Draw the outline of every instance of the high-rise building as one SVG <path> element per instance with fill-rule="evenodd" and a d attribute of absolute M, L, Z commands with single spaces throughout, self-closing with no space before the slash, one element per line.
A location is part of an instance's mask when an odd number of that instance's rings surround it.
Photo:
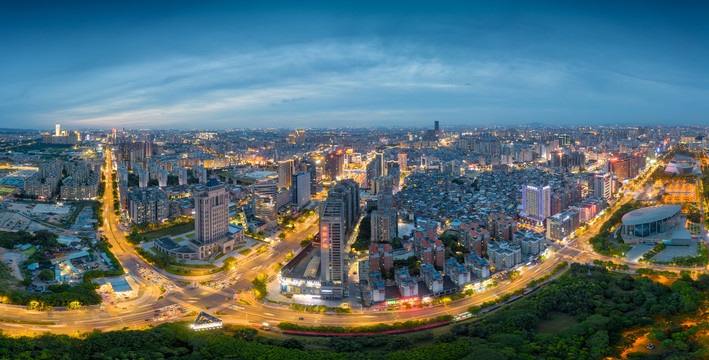
<path fill-rule="evenodd" d="M 371 241 L 374 243 L 391 241 L 395 237 L 397 236 L 397 213 L 393 209 L 393 201 L 391 193 L 391 188 L 389 188 L 378 196 L 378 209 L 371 212 Z"/>
<path fill-rule="evenodd" d="M 572 210 L 564 212 L 558 213 L 548 218 L 547 221 L 546 238 L 555 241 L 561 241 L 568 237 L 569 235 L 579 227 L 579 214 Z"/>
<path fill-rule="evenodd" d="M 601 198 L 610 199 L 612 195 L 612 175 L 607 172 L 598 172 L 591 175 L 588 188 L 589 188 L 589 194 L 593 196 Z"/>
<path fill-rule="evenodd" d="M 306 206 L 310 201 L 311 193 L 310 172 L 300 171 L 292 175 L 292 189 L 293 205 L 299 210 Z"/>
<path fill-rule="evenodd" d="M 331 181 L 335 181 L 343 177 L 344 163 L 344 153 L 341 149 L 327 155 L 326 159 L 325 168 L 325 172 Z"/>
<path fill-rule="evenodd" d="M 313 195 L 318 193 L 321 189 L 321 185 L 320 181 L 318 177 L 319 172 L 318 169 L 318 165 L 320 162 L 320 160 L 312 158 L 307 161 L 307 170 L 310 174 L 311 194 Z"/>
<path fill-rule="evenodd" d="M 137 189 L 131 190 L 128 195 L 128 211 L 131 222 L 135 224 L 154 223 L 167 219 L 169 216 L 169 198 L 165 192 L 157 188 L 153 188 Z"/>
<path fill-rule="evenodd" d="M 60 124 L 58 123 L 56 124 L 55 125 L 55 136 L 61 136 L 61 131 Z"/>
<path fill-rule="evenodd" d="M 234 240 L 229 238 L 229 227 L 228 218 L 229 209 L 228 205 L 229 199 L 229 194 L 224 184 L 220 184 L 217 179 L 212 178 L 207 181 L 206 185 L 197 188 L 193 195 L 195 202 L 195 235 L 194 240 L 190 242 L 190 246 L 199 254 L 197 258 L 202 259 L 210 257 L 211 255 L 220 251 L 227 252 L 233 249 Z"/>
<path fill-rule="evenodd" d="M 544 231 L 544 220 L 551 215 L 551 187 L 547 186 L 541 187 L 533 185 L 522 185 L 522 210 L 520 214 L 522 224 L 528 225 L 534 229 L 540 231 Z"/>
<path fill-rule="evenodd" d="M 360 214 L 360 202 L 359 185 L 354 179 L 347 179 L 339 182 L 328 192 L 328 198 L 339 198 L 345 205 L 345 224 L 347 233 L 351 232 L 358 221 Z"/>
<path fill-rule="evenodd" d="M 278 189 L 290 188 L 291 186 L 293 171 L 293 159 L 278 162 Z"/>
<path fill-rule="evenodd" d="M 439 121 L 435 121 L 434 124 L 434 130 L 436 135 L 439 135 L 440 131 Z"/>
<path fill-rule="evenodd" d="M 194 166 L 193 169 L 193 176 L 197 178 L 198 179 L 200 184 L 203 184 L 207 182 L 207 171 L 205 167 L 201 166 Z"/>
<path fill-rule="evenodd" d="M 402 171 L 407 170 L 408 166 L 407 154 L 405 153 L 399 153 L 398 156 L 399 169 Z"/>
<path fill-rule="evenodd" d="M 188 178 L 187 169 L 183 167 L 179 167 L 178 170 L 178 181 L 179 185 L 186 185 L 188 181 Z"/>
<path fill-rule="evenodd" d="M 148 186 L 149 177 L 148 175 L 148 171 L 146 170 L 140 170 L 138 171 L 139 179 L 139 187 L 144 188 Z"/>
<path fill-rule="evenodd" d="M 168 174 L 166 170 L 161 169 L 159 170 L 158 171 L 158 183 L 160 187 L 166 187 L 167 185 L 168 178 Z"/>
<path fill-rule="evenodd" d="M 377 171 L 378 177 L 386 176 L 387 174 L 387 165 L 384 158 L 384 154 L 382 153 L 375 153 L 375 157 L 373 161 L 376 161 Z"/>
<path fill-rule="evenodd" d="M 321 296 L 328 298 L 341 298 L 343 291 L 343 284 L 345 280 L 346 274 L 344 263 L 344 251 L 347 235 L 345 221 L 346 217 L 345 212 L 345 204 L 340 197 L 328 197 L 322 209 L 320 220 L 321 266 L 321 280 L 323 284 L 322 292 Z"/>

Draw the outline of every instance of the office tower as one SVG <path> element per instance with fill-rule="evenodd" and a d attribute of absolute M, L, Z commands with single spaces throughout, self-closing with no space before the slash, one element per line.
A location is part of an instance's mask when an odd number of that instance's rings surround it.
<path fill-rule="evenodd" d="M 254 202 L 253 201 L 254 213 L 255 216 L 267 222 L 272 221 L 276 219 L 277 207 L 278 185 L 275 181 L 265 181 L 257 183 L 252 186 Z"/>
<path fill-rule="evenodd" d="M 439 135 L 440 132 L 439 121 L 435 121 L 434 124 L 434 130 L 436 135 Z"/>
<path fill-rule="evenodd" d="M 195 234 L 194 241 L 190 242 L 190 246 L 199 253 L 199 259 L 205 259 L 221 249 L 223 252 L 230 251 L 233 246 L 233 240 L 229 240 L 228 206 L 229 198 L 229 194 L 224 184 L 220 184 L 217 179 L 212 178 L 207 181 L 206 185 L 198 187 L 195 191 L 193 196 L 195 201 Z"/>
<path fill-rule="evenodd" d="M 338 150 L 327 155 L 326 160 L 325 167 L 325 171 L 330 180 L 334 181 L 338 180 L 342 178 L 344 165 L 344 153 L 342 150 Z"/>
<path fill-rule="evenodd" d="M 139 187 L 143 188 L 148 186 L 149 177 L 148 175 L 148 171 L 146 170 L 140 170 L 138 171 L 139 179 Z"/>
<path fill-rule="evenodd" d="M 398 156 L 399 169 L 402 171 L 407 170 L 408 162 L 406 153 L 399 153 Z"/>
<path fill-rule="evenodd" d="M 291 187 L 292 178 L 293 172 L 293 159 L 282 161 L 278 163 L 278 189 L 286 189 Z"/>
<path fill-rule="evenodd" d="M 344 251 L 347 235 L 345 221 L 345 204 L 340 197 L 328 197 L 322 209 L 320 220 L 320 228 L 321 280 L 324 284 L 322 292 L 328 291 L 332 294 L 323 294 L 324 297 L 342 297 L 342 285 L 345 280 Z"/>
<path fill-rule="evenodd" d="M 188 181 L 187 169 L 183 167 L 179 167 L 181 168 L 178 168 L 178 184 L 181 185 L 186 185 Z"/>
<path fill-rule="evenodd" d="M 311 191 L 310 176 L 310 172 L 300 171 L 292 175 L 292 190 L 293 204 L 299 210 L 306 206 L 310 201 Z"/>
<path fill-rule="evenodd" d="M 58 122 L 56 125 L 55 123 L 55 136 L 61 136 L 61 132 L 60 125 Z"/>
<path fill-rule="evenodd" d="M 317 194 L 320 190 L 320 182 L 318 178 L 318 164 L 321 160 L 312 159 L 312 158 L 307 161 L 307 170 L 310 174 L 311 194 L 313 195 Z"/>
<path fill-rule="evenodd" d="M 588 185 L 590 195 L 607 199 L 610 199 L 612 195 L 612 175 L 607 172 L 597 172 L 592 175 Z"/>

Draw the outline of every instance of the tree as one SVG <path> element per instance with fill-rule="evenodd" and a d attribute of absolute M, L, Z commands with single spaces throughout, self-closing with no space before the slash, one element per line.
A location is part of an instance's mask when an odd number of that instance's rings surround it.
<path fill-rule="evenodd" d="M 38 275 L 39 280 L 48 281 L 54 279 L 54 274 L 51 270 L 47 269 L 43 269 Z"/>

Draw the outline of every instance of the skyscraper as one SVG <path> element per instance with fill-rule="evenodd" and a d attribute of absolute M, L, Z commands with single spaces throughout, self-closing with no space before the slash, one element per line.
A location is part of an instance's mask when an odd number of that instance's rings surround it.
<path fill-rule="evenodd" d="M 193 196 L 195 200 L 195 235 L 194 240 L 190 242 L 190 246 L 199 254 L 197 258 L 202 259 L 210 257 L 211 255 L 220 251 L 227 252 L 233 249 L 234 240 L 229 238 L 228 208 L 229 194 L 224 184 L 220 184 L 217 179 L 212 178 L 207 181 L 206 185 L 198 187 L 195 191 Z"/>
<path fill-rule="evenodd" d="M 329 154 L 326 158 L 325 171 L 331 181 L 335 181 L 341 178 L 343 174 L 344 162 L 344 153 L 341 149 L 336 151 Z"/>
<path fill-rule="evenodd" d="M 55 136 L 61 136 L 61 131 L 60 124 L 58 123 L 56 124 L 55 125 Z"/>
<path fill-rule="evenodd" d="M 439 121 L 435 121 L 434 124 L 434 130 L 436 135 L 439 135 L 440 131 Z"/>
<path fill-rule="evenodd" d="M 306 206 L 310 201 L 311 191 L 310 176 L 310 172 L 300 171 L 292 175 L 292 189 L 293 205 L 299 210 Z"/>
<path fill-rule="evenodd" d="M 374 161 L 376 161 L 376 165 L 378 170 L 378 177 L 386 176 L 387 174 L 386 170 L 387 170 L 386 162 L 385 162 L 383 153 L 375 153 L 375 157 Z"/>
<path fill-rule="evenodd" d="M 293 171 L 293 159 L 278 162 L 278 190 L 291 187 Z"/>
<path fill-rule="evenodd" d="M 344 258 L 344 249 L 346 241 L 345 210 L 345 204 L 340 197 L 328 197 L 323 207 L 320 218 L 321 274 L 321 280 L 323 284 L 321 296 L 325 298 L 341 298 L 343 293 L 343 282 L 345 281 Z"/>

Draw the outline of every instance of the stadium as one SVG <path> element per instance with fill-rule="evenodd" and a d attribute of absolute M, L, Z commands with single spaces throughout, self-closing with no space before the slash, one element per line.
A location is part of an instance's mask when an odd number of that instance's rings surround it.
<path fill-rule="evenodd" d="M 671 245 L 688 245 L 691 237 L 686 229 L 685 220 L 681 213 L 681 205 L 660 205 L 662 206 L 647 207 L 632 211 L 624 215 L 622 219 L 621 235 L 626 243 L 651 242 L 657 243 L 661 242 Z"/>

